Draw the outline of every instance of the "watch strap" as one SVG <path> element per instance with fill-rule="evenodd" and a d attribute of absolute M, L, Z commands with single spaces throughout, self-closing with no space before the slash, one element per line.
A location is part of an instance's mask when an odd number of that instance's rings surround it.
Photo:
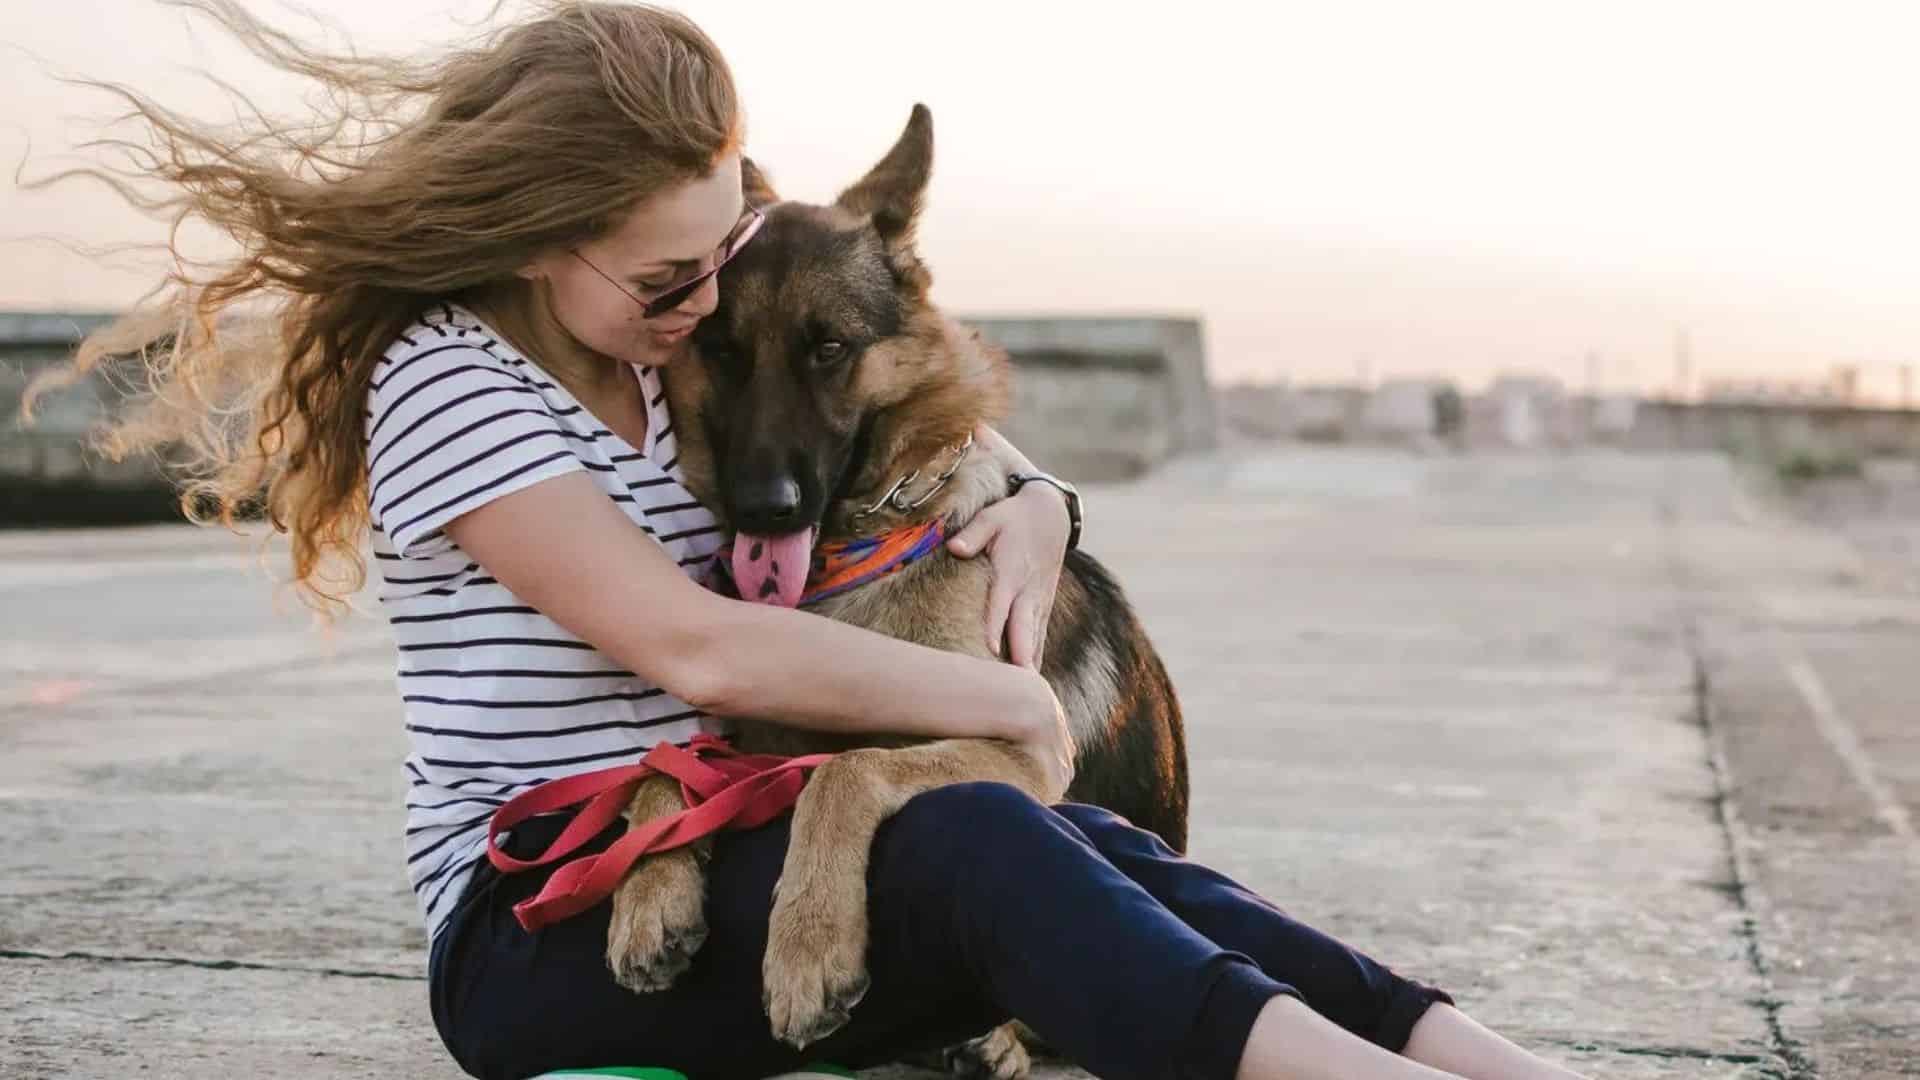
<path fill-rule="evenodd" d="M 1077 550 L 1083 530 L 1083 512 L 1081 496 L 1073 485 L 1050 474 L 1039 471 L 1011 473 L 1008 478 L 1008 496 L 1016 494 L 1029 482 L 1040 482 L 1056 488 L 1064 496 L 1069 515 L 1070 527 L 1067 550 Z"/>

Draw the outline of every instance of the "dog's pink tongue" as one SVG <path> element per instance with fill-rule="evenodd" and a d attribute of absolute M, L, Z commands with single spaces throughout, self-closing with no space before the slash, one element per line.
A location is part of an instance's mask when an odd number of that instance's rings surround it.
<path fill-rule="evenodd" d="M 796 607 L 803 594 L 810 567 L 814 530 L 810 529 L 780 536 L 760 536 L 744 533 L 737 534 L 734 540 L 731 562 L 732 576 L 742 599 L 788 607 Z"/>

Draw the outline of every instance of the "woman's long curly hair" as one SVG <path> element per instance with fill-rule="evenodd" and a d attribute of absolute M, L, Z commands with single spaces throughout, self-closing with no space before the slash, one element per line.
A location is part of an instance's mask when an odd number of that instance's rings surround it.
<path fill-rule="evenodd" d="M 263 23 L 231 0 L 165 0 L 211 18 L 257 57 L 318 87 L 325 105 L 296 122 L 271 116 L 234 91 L 247 120 L 219 127 L 193 122 L 125 85 L 83 80 L 123 101 L 145 138 L 110 138 L 88 145 L 112 160 L 35 179 L 29 188 L 84 177 L 108 183 L 132 204 L 170 223 L 171 272 L 131 313 L 84 339 L 70 362 L 34 381 L 22 409 L 29 420 L 35 397 L 125 357 L 142 361 L 146 384 L 95 441 L 112 458 L 165 448 L 181 471 L 183 511 L 201 524 L 261 514 L 291 539 L 292 581 L 304 601 L 325 615 L 337 613 L 366 580 L 361 548 L 368 526 L 365 413 L 371 374 L 384 349 L 435 300 L 489 297 L 529 287 L 514 273 L 539 252 L 578 245 L 614 227 L 637 203 L 671 185 L 708 174 L 741 137 L 739 106 L 730 72 L 714 44 L 683 15 L 641 4 L 562 0 L 465 48 L 429 60 L 325 54 Z M 177 242 L 182 225 L 209 224 L 234 242 L 239 255 L 213 263 L 188 259 Z"/>

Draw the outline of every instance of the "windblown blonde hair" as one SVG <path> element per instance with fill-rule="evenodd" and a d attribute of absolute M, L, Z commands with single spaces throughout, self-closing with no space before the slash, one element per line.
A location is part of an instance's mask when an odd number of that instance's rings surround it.
<path fill-rule="evenodd" d="M 145 302 L 82 342 L 70 363 L 34 381 L 22 409 L 29 420 L 35 397 L 125 356 L 144 361 L 146 391 L 121 412 L 96 442 L 110 457 L 179 446 L 182 510 L 202 523 L 262 513 L 291 539 L 293 581 L 304 602 L 330 616 L 365 582 L 361 547 L 368 525 L 364 415 L 372 369 L 387 345 L 433 301 L 514 295 L 528 288 L 514 273 L 540 251 L 580 244 L 613 227 L 640 201 L 674 184 L 705 175 L 740 140 L 741 124 L 732 75 L 712 41 L 678 13 L 639 4 L 559 0 L 527 21 L 492 32 L 472 45 L 429 60 L 326 54 L 262 23 L 232 0 L 162 0 L 210 17 L 258 58 L 323 90 L 326 106 L 300 121 L 274 118 L 234 91 L 249 120 L 221 128 L 194 122 L 123 85 L 83 80 L 123 101 L 145 139 L 111 138 L 88 144 L 114 160 L 39 178 L 29 188 L 85 177 L 107 182 L 132 204 L 171 222 L 172 269 Z M 209 224 L 237 243 L 239 255 L 215 265 L 190 261 L 177 243 L 182 224 Z"/>

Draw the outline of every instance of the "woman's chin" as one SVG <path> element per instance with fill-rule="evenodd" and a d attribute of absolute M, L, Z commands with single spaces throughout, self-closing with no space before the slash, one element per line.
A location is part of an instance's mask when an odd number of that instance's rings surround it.
<path fill-rule="evenodd" d="M 645 366 L 663 366 L 688 346 L 685 336 L 675 342 L 663 341 L 650 334 L 644 334 L 630 342 L 617 355 L 623 362 Z"/>
<path fill-rule="evenodd" d="M 664 364 L 687 347 L 691 334 L 692 326 L 672 333 L 645 331 L 636 337 L 627 351 L 626 359 L 633 363 L 652 365 Z"/>

